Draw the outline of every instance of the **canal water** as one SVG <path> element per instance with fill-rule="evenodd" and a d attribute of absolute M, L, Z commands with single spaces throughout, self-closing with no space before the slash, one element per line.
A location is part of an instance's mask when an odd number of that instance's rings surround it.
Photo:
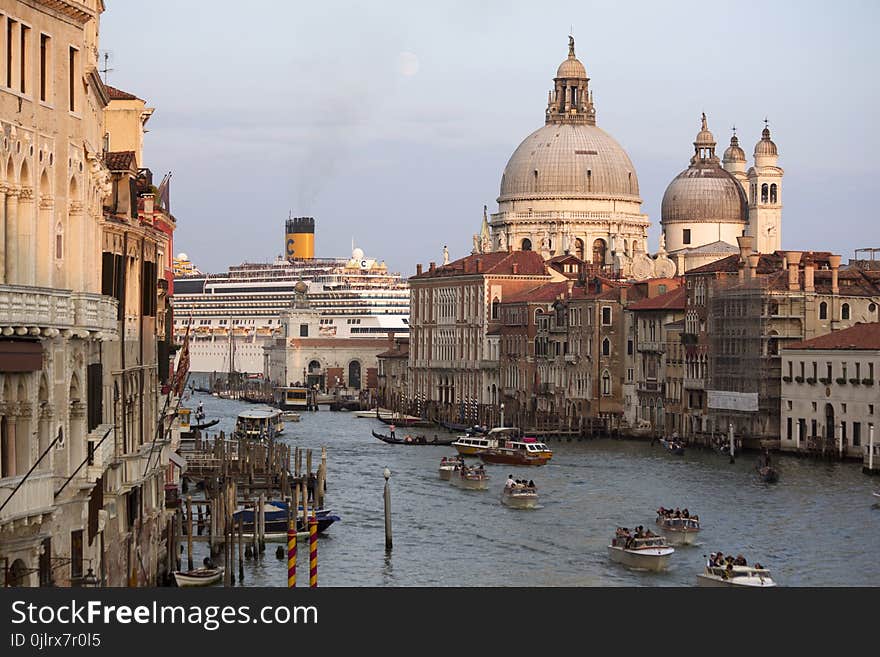
<path fill-rule="evenodd" d="M 452 447 L 388 445 L 371 436 L 371 429 L 388 430 L 383 423 L 323 409 L 303 414 L 300 423 L 286 423 L 282 441 L 313 450 L 313 465 L 325 446 L 329 455 L 326 506 L 342 518 L 318 539 L 319 586 L 468 586 L 693 586 L 709 551 L 743 554 L 750 564 L 759 560 L 782 586 L 879 586 L 876 548 L 880 541 L 880 509 L 874 508 L 871 492 L 879 483 L 862 474 L 858 464 L 820 462 L 780 455 L 774 457 L 781 476 L 777 484 L 762 483 L 755 474 L 756 454 L 744 453 L 731 465 L 727 456 L 691 448 L 679 457 L 645 441 L 615 440 L 551 441 L 554 457 L 542 467 L 486 466 L 491 476 L 489 491 L 466 491 L 438 478 L 440 457 L 455 453 Z M 634 572 L 609 560 L 606 548 L 617 526 L 655 528 L 656 507 L 684 507 L 699 515 L 703 528 L 697 545 L 677 547 L 666 573 Z M 262 559 L 245 563 L 244 586 L 286 586 L 286 561 L 275 558 L 277 544 L 269 543 Z M 508 474 L 536 481 L 541 505 L 535 510 L 514 510 L 500 504 L 499 495 Z M 222 419 L 212 430 L 232 431 L 237 413 L 250 405 L 197 393 L 185 403 L 192 407 L 203 400 L 207 419 Z M 393 551 L 384 551 L 383 469 L 387 466 L 391 472 Z M 308 585 L 307 547 L 299 543 L 299 585 Z M 208 553 L 205 543 L 195 543 L 196 564 Z"/>

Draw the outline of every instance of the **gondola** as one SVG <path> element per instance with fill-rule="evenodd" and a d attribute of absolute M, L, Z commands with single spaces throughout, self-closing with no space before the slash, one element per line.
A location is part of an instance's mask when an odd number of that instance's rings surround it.
<path fill-rule="evenodd" d="M 436 425 L 432 421 L 419 418 L 414 419 L 406 418 L 388 418 L 380 416 L 378 419 L 382 422 L 388 425 L 394 425 L 397 427 L 422 428 L 432 428 Z"/>
<path fill-rule="evenodd" d="M 774 483 L 778 481 L 779 477 L 778 472 L 771 462 L 769 452 L 765 450 L 756 465 L 757 472 L 762 481 L 766 483 Z"/>
<path fill-rule="evenodd" d="M 444 421 L 439 421 L 440 426 L 450 431 L 459 433 L 482 434 L 487 433 L 488 429 L 475 425 L 467 425 Z"/>
<path fill-rule="evenodd" d="M 190 425 L 190 430 L 197 430 L 195 429 L 202 430 L 211 427 L 219 423 L 220 419 L 214 419 L 207 422 L 194 425 Z"/>
<path fill-rule="evenodd" d="M 430 439 L 423 436 L 405 436 L 401 438 L 397 437 L 393 438 L 389 435 L 382 434 L 372 429 L 372 435 L 382 441 L 391 444 L 416 445 L 425 445 L 450 446 L 456 439 L 456 437 L 440 438 L 436 436 Z"/>
<path fill-rule="evenodd" d="M 668 451 L 673 454 L 678 455 L 684 455 L 684 446 L 680 443 L 674 440 L 669 440 L 662 437 L 659 441 L 662 446 Z"/>

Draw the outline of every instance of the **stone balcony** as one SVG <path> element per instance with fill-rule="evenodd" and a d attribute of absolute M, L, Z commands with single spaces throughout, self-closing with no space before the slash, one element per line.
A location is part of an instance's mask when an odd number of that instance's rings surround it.
<path fill-rule="evenodd" d="M 54 507 L 54 474 L 50 472 L 33 472 L 24 482 L 0 513 L 0 525 L 16 521 L 27 524 L 33 520 L 53 511 Z M 0 479 L 0 505 L 3 505 L 25 476 L 22 475 Z"/>
<path fill-rule="evenodd" d="M 654 352 L 663 353 L 666 349 L 666 345 L 664 342 L 656 341 L 649 341 L 639 340 L 637 344 L 637 350 L 640 352 Z"/>
<path fill-rule="evenodd" d="M 0 285 L 0 334 L 8 336 L 54 337 L 62 333 L 65 337 L 77 336 L 81 338 L 112 339 L 117 336 L 117 300 L 103 295 L 30 286 Z"/>

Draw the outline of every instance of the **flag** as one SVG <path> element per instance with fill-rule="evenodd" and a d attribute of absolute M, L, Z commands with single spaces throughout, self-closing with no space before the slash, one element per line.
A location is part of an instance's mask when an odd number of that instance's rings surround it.
<path fill-rule="evenodd" d="M 189 347 L 190 326 L 188 324 L 181 352 L 172 382 L 172 390 L 178 397 L 182 394 L 184 389 L 190 364 Z"/>

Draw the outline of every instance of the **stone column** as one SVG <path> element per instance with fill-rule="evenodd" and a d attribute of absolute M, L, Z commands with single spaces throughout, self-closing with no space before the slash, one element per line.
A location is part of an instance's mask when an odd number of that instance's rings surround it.
<path fill-rule="evenodd" d="M 18 263 L 16 267 L 19 278 L 19 284 L 34 286 L 36 265 L 35 242 L 36 238 L 34 208 L 34 192 L 32 187 L 22 187 L 19 193 L 18 220 Z"/>
<path fill-rule="evenodd" d="M 44 196 L 40 199 L 36 235 L 36 285 L 47 287 L 53 287 L 53 275 L 55 256 L 54 234 L 55 230 L 54 211 L 54 198 L 50 196 Z"/>
<path fill-rule="evenodd" d="M 84 236 L 83 217 L 83 204 L 78 201 L 70 201 L 68 209 L 68 220 L 66 230 L 67 245 L 65 249 L 66 257 L 64 268 L 67 273 L 67 286 L 76 291 L 84 290 L 83 283 L 85 278 L 84 265 L 85 261 L 83 240 Z"/>
<path fill-rule="evenodd" d="M 5 459 L 7 470 L 7 476 L 14 476 L 18 473 L 16 465 L 16 424 L 18 420 L 16 410 L 17 404 L 9 404 L 7 409 L 11 412 L 6 415 L 7 438 Z"/>
<path fill-rule="evenodd" d="M 8 189 L 6 185 L 0 185 L 0 284 L 4 284 L 6 281 L 5 267 L 6 255 L 6 222 L 5 218 L 6 214 L 6 193 Z"/>
<path fill-rule="evenodd" d="M 5 254 L 5 282 L 8 284 L 15 284 L 19 282 L 18 275 L 16 270 L 18 259 L 17 227 L 18 205 L 18 197 L 19 191 L 15 188 L 9 188 L 6 193 L 5 234 L 6 239 L 5 242 L 6 247 Z"/>

